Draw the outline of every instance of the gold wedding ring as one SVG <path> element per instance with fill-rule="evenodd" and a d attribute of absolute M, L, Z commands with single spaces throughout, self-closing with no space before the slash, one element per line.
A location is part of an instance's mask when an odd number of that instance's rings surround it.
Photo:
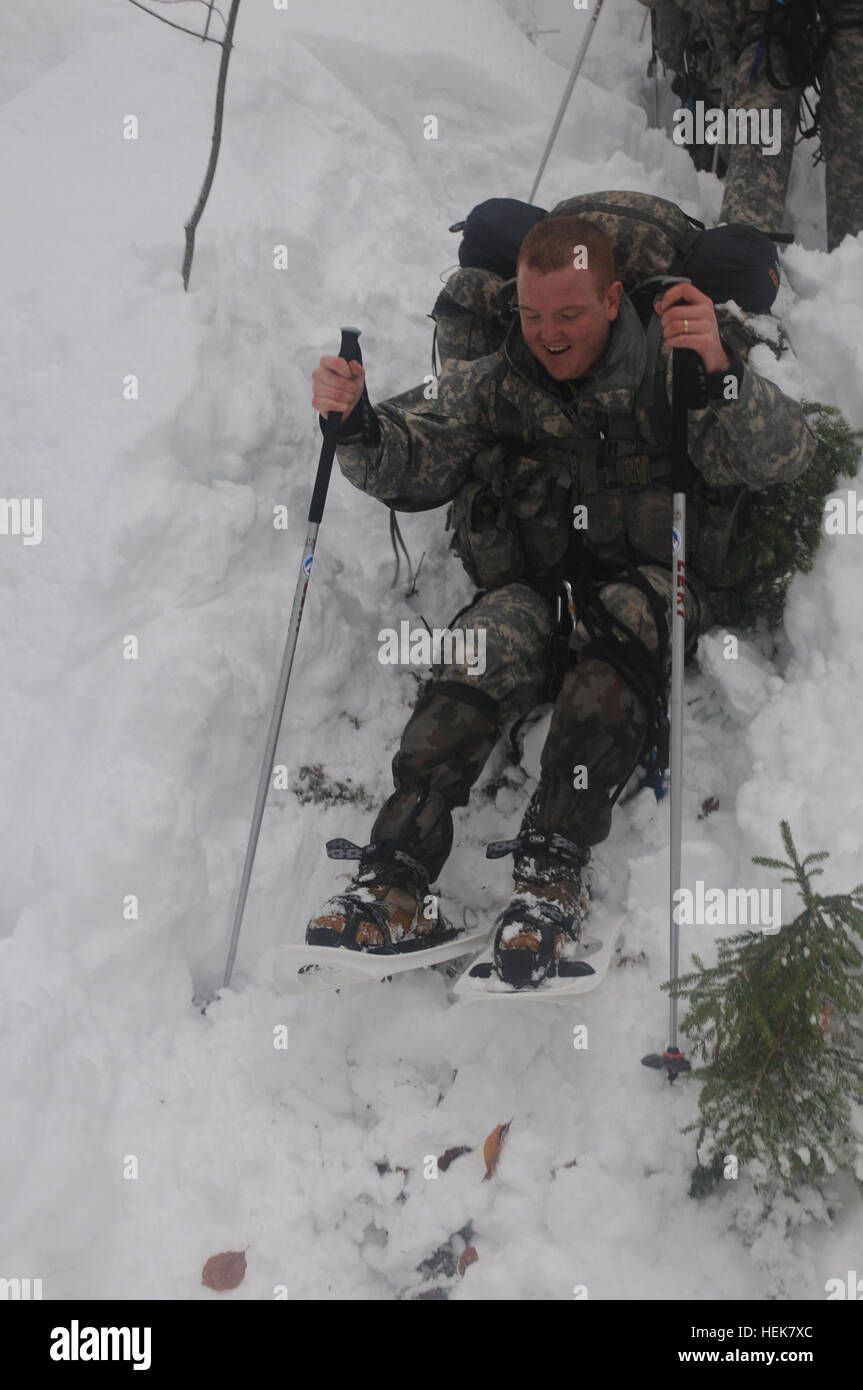
<path fill-rule="evenodd" d="M 685 317 L 683 322 L 684 326 L 684 334 L 688 334 L 689 329 L 688 328 L 688 321 Z"/>

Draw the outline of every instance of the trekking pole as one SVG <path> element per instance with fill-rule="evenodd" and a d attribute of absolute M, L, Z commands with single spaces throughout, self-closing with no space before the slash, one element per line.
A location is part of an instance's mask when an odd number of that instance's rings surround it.
<path fill-rule="evenodd" d="M 682 841 L 682 804 L 683 704 L 685 637 L 686 480 L 688 460 L 688 389 L 691 367 L 698 354 L 688 349 L 673 349 L 672 356 L 672 624 L 671 638 L 672 660 L 670 698 L 670 832 L 669 921 L 670 930 L 669 981 L 677 979 L 679 956 L 679 925 L 675 916 L 681 879 Z M 670 1083 L 680 1073 L 692 1069 L 678 1046 L 678 999 L 672 995 L 669 1008 L 668 1044 L 664 1054 L 651 1054 L 642 1058 L 642 1064 L 657 1069 L 665 1068 Z"/>
<path fill-rule="evenodd" d="M 324 435 L 308 517 L 308 530 L 305 541 L 276 695 L 269 726 L 232 929 L 222 988 L 227 988 L 230 984 L 242 921 L 275 754 L 314 555 L 318 531 L 322 517 L 329 484 L 342 414 L 330 411 L 325 422 Z M 360 330 L 344 326 L 341 330 L 341 343 L 338 356 L 348 362 L 362 361 L 359 343 Z"/>
<path fill-rule="evenodd" d="M 602 8 L 603 0 L 597 0 L 565 91 L 562 99 L 535 178 L 528 200 L 532 204 L 553 145 L 594 31 L 599 14 Z"/>
<path fill-rule="evenodd" d="M 655 7 L 649 10 L 651 26 L 651 57 L 648 69 L 649 75 L 652 68 L 653 88 L 654 128 L 659 128 L 659 95 L 657 42 L 657 17 Z"/>

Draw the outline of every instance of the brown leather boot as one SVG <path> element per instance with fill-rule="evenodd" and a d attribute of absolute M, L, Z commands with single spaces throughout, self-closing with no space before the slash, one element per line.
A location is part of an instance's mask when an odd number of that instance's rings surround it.
<path fill-rule="evenodd" d="M 327 845 L 330 855 L 337 858 L 360 857 L 361 867 L 347 891 L 330 897 L 310 921 L 306 931 L 306 944 L 318 946 L 333 946 L 379 954 L 403 953 L 439 945 L 459 935 L 440 911 L 437 896 L 428 892 L 428 880 L 422 866 L 405 854 L 398 852 L 398 862 L 389 866 L 369 860 L 368 853 L 374 846 L 362 850 L 346 841 L 332 841 Z M 397 885 L 386 880 L 399 878 Z"/>
<path fill-rule="evenodd" d="M 495 969 L 500 979 L 516 988 L 535 987 L 548 977 L 578 973 L 575 951 L 581 940 L 583 923 L 588 911 L 590 899 L 587 867 L 590 851 L 576 846 L 556 835 L 543 832 L 528 832 L 509 842 L 500 842 L 486 850 L 491 858 L 512 852 L 516 855 L 515 892 L 510 903 L 497 919 L 493 946 Z"/>

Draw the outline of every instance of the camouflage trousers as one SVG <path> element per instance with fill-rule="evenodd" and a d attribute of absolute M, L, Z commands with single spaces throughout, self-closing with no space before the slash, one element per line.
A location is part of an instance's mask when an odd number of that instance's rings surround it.
<path fill-rule="evenodd" d="M 743 221 L 767 231 L 781 230 L 791 166 L 800 93 L 798 89 L 778 90 L 768 82 L 758 39 L 744 48 L 728 76 L 725 98 L 729 107 L 779 109 L 781 113 L 781 147 L 776 155 L 764 155 L 759 145 L 726 145 L 728 167 L 720 221 Z M 855 235 L 863 226 L 863 26 L 836 30 L 823 66 L 820 117 L 820 135 L 825 164 L 828 251 L 834 249 L 848 233 Z M 772 56 L 778 79 L 785 80 L 782 50 L 776 44 Z"/>
<path fill-rule="evenodd" d="M 557 627 L 553 602 L 524 584 L 511 584 L 483 594 L 459 617 L 458 627 L 485 633 L 485 667 L 481 674 L 464 664 L 439 668 L 404 729 L 393 765 L 395 790 L 376 818 L 370 841 L 384 851 L 399 848 L 426 867 L 431 883 L 437 878 L 453 844 L 452 808 L 467 805 L 471 791 L 506 723 L 519 718 L 545 702 L 553 671 L 550 641 Z M 596 845 L 610 833 L 613 793 L 637 766 L 651 724 L 647 704 L 614 665 L 589 649 L 587 632 L 579 624 L 570 640 L 573 662 L 555 699 L 549 732 L 542 752 L 540 782 L 525 812 L 522 828 L 557 832 L 582 847 Z M 621 580 L 604 585 L 599 592 L 605 611 L 621 621 L 658 658 L 659 638 L 649 597 L 632 583 Z M 640 571 L 659 600 L 670 634 L 673 576 L 658 566 L 645 566 Z M 687 641 L 697 636 L 703 607 L 689 589 L 686 602 Z M 538 861 L 529 867 L 541 877 L 550 865 Z M 664 683 L 670 661 L 670 647 L 663 677 L 656 664 L 656 679 Z M 517 876 L 528 877 L 527 866 L 516 859 Z"/>

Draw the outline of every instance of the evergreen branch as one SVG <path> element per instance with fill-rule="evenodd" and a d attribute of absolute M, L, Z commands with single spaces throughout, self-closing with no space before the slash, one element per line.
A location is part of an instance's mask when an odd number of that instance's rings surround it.
<path fill-rule="evenodd" d="M 855 1106 L 863 1106 L 863 1053 L 856 1045 L 855 1017 L 863 1010 L 863 956 L 856 943 L 863 938 L 863 884 L 847 893 L 821 896 L 813 882 L 829 852 L 819 851 L 799 857 L 787 821 L 780 826 L 788 860 L 754 859 L 780 872 L 789 871 L 804 904 L 779 937 L 747 932 L 717 942 L 717 965 L 707 968 L 695 957 L 696 971 L 671 983 L 670 988 L 690 1004 L 681 1026 L 701 1064 L 689 1076 L 700 1084 L 699 1115 L 683 1132 L 698 1131 L 698 1163 L 690 1192 L 701 1196 L 721 1174 L 721 1155 L 735 1152 L 740 1162 L 750 1164 L 755 1189 L 769 1194 L 782 1189 L 793 1196 L 793 1186 L 842 1169 L 854 1171 Z"/>

